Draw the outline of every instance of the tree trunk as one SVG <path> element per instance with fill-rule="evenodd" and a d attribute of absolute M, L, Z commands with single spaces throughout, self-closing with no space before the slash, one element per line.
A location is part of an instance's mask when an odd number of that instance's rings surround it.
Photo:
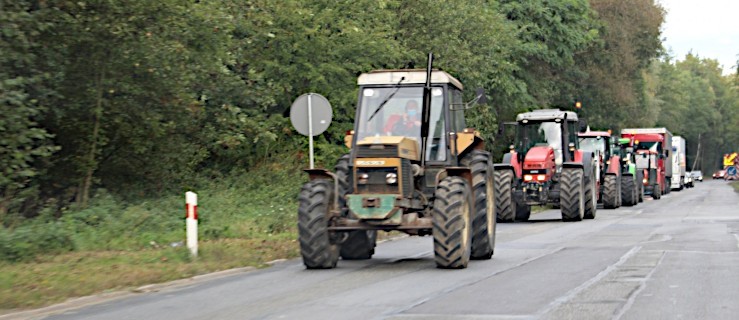
<path fill-rule="evenodd" d="M 87 207 L 89 200 L 94 171 L 97 169 L 96 155 L 98 151 L 98 143 L 100 132 L 100 125 L 103 108 L 103 94 L 104 90 L 103 85 L 105 69 L 101 68 L 98 75 L 96 83 L 96 89 L 97 93 L 93 129 L 91 137 L 91 143 L 87 161 L 87 166 L 85 176 L 78 191 L 76 202 L 83 208 Z"/>

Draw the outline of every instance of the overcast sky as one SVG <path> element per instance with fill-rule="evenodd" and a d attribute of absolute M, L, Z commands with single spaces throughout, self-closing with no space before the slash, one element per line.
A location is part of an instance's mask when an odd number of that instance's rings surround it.
<path fill-rule="evenodd" d="M 657 0 L 667 11 L 666 21 L 663 25 L 663 45 L 677 60 L 683 60 L 686 54 L 691 51 L 702 58 L 716 59 L 723 66 L 724 74 L 733 73 L 736 64 L 739 59 L 739 0 Z"/>

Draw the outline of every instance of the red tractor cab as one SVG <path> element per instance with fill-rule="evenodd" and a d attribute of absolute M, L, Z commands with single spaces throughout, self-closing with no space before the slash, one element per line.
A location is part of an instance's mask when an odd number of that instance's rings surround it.
<path fill-rule="evenodd" d="M 598 192 L 598 202 L 602 203 L 605 209 L 614 209 L 621 206 L 621 169 L 619 152 L 614 149 L 614 144 L 611 140 L 611 133 L 607 131 L 590 131 L 589 128 L 586 132 L 578 134 L 580 148 L 585 151 L 593 153 L 596 165 L 596 184 Z"/>
<path fill-rule="evenodd" d="M 563 221 L 577 221 L 594 218 L 596 212 L 597 182 L 595 161 L 592 153 L 580 149 L 577 134 L 578 117 L 575 112 L 552 109 L 543 109 L 517 115 L 516 121 L 517 135 L 509 153 L 505 154 L 502 163 L 495 164 L 495 188 L 496 212 L 498 220 L 502 222 L 525 221 L 530 218 L 530 206 L 552 204 L 561 208 Z"/>

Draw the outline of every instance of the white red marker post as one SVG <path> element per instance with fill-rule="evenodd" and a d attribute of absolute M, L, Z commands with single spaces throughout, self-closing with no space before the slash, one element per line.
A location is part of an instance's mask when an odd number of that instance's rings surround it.
<path fill-rule="evenodd" d="M 191 253 L 192 257 L 197 257 L 198 251 L 198 234 L 197 227 L 198 229 L 197 216 L 197 193 L 187 191 L 186 194 L 186 208 L 187 212 L 186 221 L 186 240 L 187 246 Z"/>

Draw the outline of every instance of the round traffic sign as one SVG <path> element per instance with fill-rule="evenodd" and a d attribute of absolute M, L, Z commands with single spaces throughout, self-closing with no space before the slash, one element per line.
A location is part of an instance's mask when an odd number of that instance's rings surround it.
<path fill-rule="evenodd" d="M 312 93 L 308 93 L 302 95 L 295 100 L 291 106 L 290 115 L 291 123 L 300 134 L 308 136 L 315 136 L 324 132 L 330 125 L 332 118 L 332 111 L 331 106 L 328 100 L 320 94 Z"/>

